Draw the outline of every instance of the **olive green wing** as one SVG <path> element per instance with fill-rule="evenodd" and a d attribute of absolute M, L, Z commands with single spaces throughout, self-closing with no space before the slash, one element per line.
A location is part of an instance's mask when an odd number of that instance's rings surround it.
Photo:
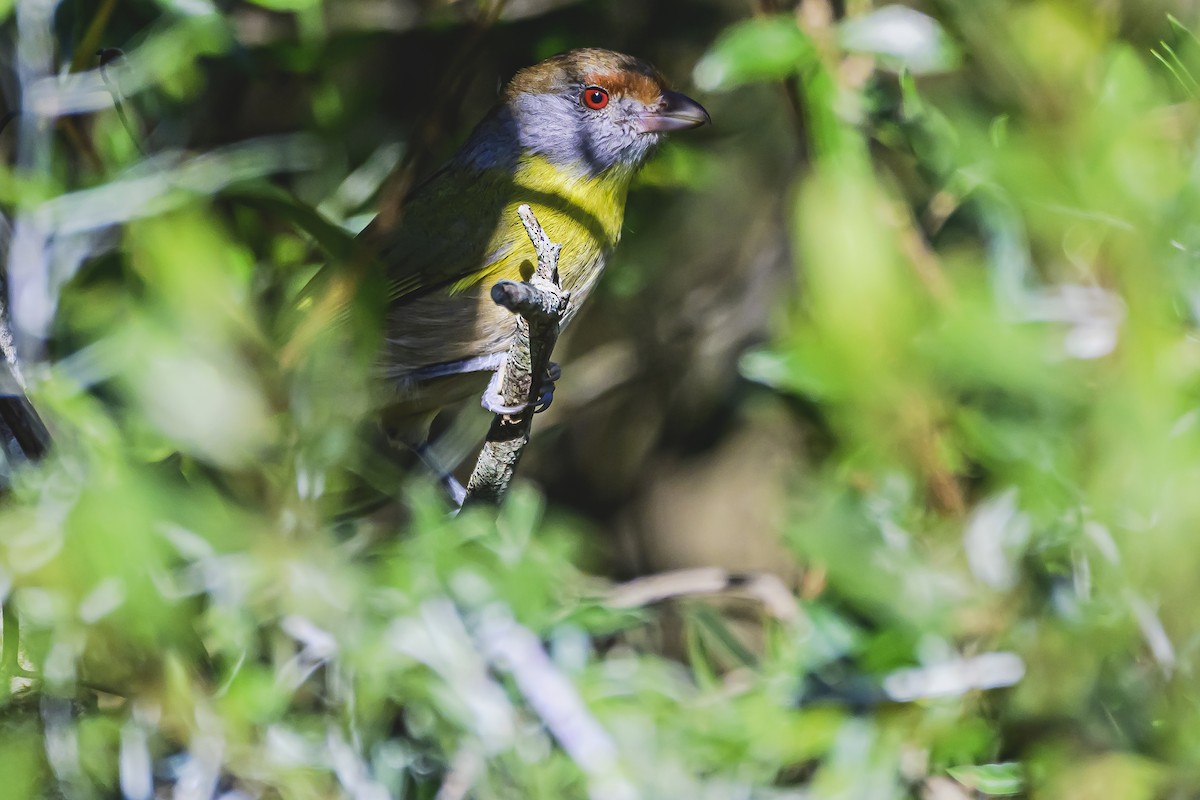
<path fill-rule="evenodd" d="M 389 306 L 442 289 L 460 290 L 501 269 L 520 240 L 520 223 L 514 214 L 510 220 L 506 218 L 515 190 L 510 174 L 500 170 L 476 170 L 448 165 L 418 189 L 406 205 L 398 228 L 390 233 L 367 230 L 363 236 L 375 237 L 375 245 L 381 261 L 387 268 L 387 302 Z"/>

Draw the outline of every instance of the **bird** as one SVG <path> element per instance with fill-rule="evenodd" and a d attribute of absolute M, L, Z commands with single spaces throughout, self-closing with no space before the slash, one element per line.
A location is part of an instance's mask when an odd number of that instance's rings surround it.
<path fill-rule="evenodd" d="M 517 207 L 527 203 L 551 240 L 562 246 L 558 267 L 562 286 L 570 298 L 562 325 L 567 326 L 591 293 L 620 238 L 627 194 L 634 176 L 667 134 L 711 123 L 710 115 L 696 100 L 670 89 L 662 75 L 646 61 L 606 49 L 588 48 L 565 52 L 518 71 L 503 89 L 497 102 L 449 161 L 412 192 L 395 227 L 389 230 L 375 220 L 359 236 L 384 268 L 385 335 L 380 367 L 390 388 L 386 427 L 409 444 L 422 442 L 434 417 L 442 408 L 482 393 L 498 368 L 516 332 L 516 316 L 491 300 L 491 287 L 500 280 L 528 280 L 538 259 L 518 216 Z"/>

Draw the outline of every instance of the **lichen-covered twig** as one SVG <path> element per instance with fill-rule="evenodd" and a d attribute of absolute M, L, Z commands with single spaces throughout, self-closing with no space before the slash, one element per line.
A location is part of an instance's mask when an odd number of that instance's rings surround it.
<path fill-rule="evenodd" d="M 532 419 L 553 349 L 559 333 L 561 320 L 567 309 L 569 297 L 561 288 L 557 267 L 561 245 L 550 240 L 528 205 L 521 205 L 518 213 L 537 254 L 537 268 L 529 282 L 500 281 L 492 289 L 492 299 L 518 315 L 516 335 L 501 366 L 498 387 L 503 406 L 524 407 L 516 414 L 496 414 L 468 483 L 464 505 L 479 501 L 498 503 L 508 488 L 524 448 L 529 441 Z"/>

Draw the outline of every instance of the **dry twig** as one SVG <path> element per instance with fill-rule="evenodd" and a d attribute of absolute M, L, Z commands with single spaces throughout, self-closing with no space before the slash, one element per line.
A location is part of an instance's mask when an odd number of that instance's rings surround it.
<path fill-rule="evenodd" d="M 778 576 L 767 572 L 733 573 L 718 567 L 675 570 L 641 577 L 614 587 L 606 598 L 608 606 L 616 608 L 636 608 L 678 597 L 714 595 L 729 592 L 745 594 L 759 601 L 771 616 L 786 624 L 802 624 L 807 619 L 792 593 Z"/>
<path fill-rule="evenodd" d="M 467 486 L 464 504 L 482 501 L 497 503 L 507 490 L 525 446 L 529 440 L 533 416 L 552 351 L 560 330 L 560 322 L 567 309 L 569 296 L 561 287 L 557 268 L 561 245 L 551 242 L 528 205 L 521 205 L 517 211 L 537 254 L 537 268 L 529 282 L 500 281 L 492 289 L 492 299 L 517 314 L 517 332 L 500 369 L 499 393 L 504 406 L 524 406 L 517 414 L 496 414 Z"/>

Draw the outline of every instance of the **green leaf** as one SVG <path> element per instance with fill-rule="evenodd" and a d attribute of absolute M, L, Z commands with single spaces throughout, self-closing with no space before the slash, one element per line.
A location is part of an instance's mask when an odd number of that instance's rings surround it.
<path fill-rule="evenodd" d="M 894 5 L 881 8 L 865 15 L 848 19 L 839 26 L 839 42 L 849 51 L 875 55 L 894 70 L 922 74 L 946 71 L 956 66 L 959 60 L 958 50 L 935 19 L 914 9 Z"/>
<path fill-rule="evenodd" d="M 252 0 L 253 3 L 270 10 L 279 12 L 298 11 L 304 11 L 315 7 L 320 4 L 320 0 Z"/>
<path fill-rule="evenodd" d="M 721 649 L 739 666 L 753 669 L 758 667 L 758 658 L 737 637 L 714 610 L 705 605 L 698 604 L 689 610 L 688 616 L 703 636 Z"/>
<path fill-rule="evenodd" d="M 994 764 L 970 765 L 948 768 L 947 773 L 955 780 L 969 788 L 989 796 L 1011 796 L 1021 793 L 1024 788 L 1023 766 L 1018 762 L 1007 762 Z"/>
<path fill-rule="evenodd" d="M 692 75 L 698 87 L 709 91 L 724 90 L 755 81 L 783 79 L 800 73 L 816 63 L 817 55 L 810 38 L 799 29 L 792 17 L 781 15 L 751 19 L 730 28 L 697 64 Z"/>
<path fill-rule="evenodd" d="M 354 235 L 323 216 L 320 212 L 304 203 L 286 191 L 264 181 L 254 181 L 237 184 L 224 189 L 221 193 L 223 197 L 277 216 L 289 222 L 310 236 L 322 250 L 335 259 L 349 257 L 354 251 Z"/>

